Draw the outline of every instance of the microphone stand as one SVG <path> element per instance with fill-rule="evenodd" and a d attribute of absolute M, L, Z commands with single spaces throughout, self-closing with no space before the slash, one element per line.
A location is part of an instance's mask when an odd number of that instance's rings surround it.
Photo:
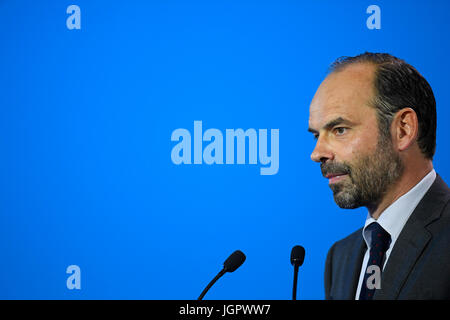
<path fill-rule="evenodd" d="M 202 300 L 205 295 L 208 291 L 220 277 L 221 277 L 227 272 L 225 268 L 223 268 L 210 282 L 202 292 L 198 298 L 197 300 Z"/>
<path fill-rule="evenodd" d="M 292 300 L 294 300 L 295 302 L 297 295 L 297 282 L 298 276 L 299 266 L 300 265 L 296 264 L 294 266 L 294 274 L 293 285 Z"/>

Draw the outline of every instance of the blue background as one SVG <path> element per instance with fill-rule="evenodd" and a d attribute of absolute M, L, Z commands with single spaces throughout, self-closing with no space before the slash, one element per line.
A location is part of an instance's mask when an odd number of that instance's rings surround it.
<path fill-rule="evenodd" d="M 331 192 L 317 165 L 309 159 L 315 141 L 307 131 L 310 102 L 330 63 L 339 56 L 360 54 L 365 51 L 388 52 L 406 60 L 418 69 L 430 83 L 436 96 L 438 116 L 436 170 L 445 180 L 450 181 L 449 151 L 447 147 L 450 94 L 449 85 L 449 1 L 125 1 L 0 1 L 0 299 L 196 299 L 204 287 L 220 269 L 225 258 L 238 248 L 247 254 L 247 262 L 233 274 L 226 274 L 204 298 L 211 299 L 291 299 L 292 270 L 289 260 L 291 247 L 299 243 L 306 248 L 306 258 L 299 275 L 299 299 L 324 299 L 323 276 L 326 253 L 332 244 L 363 225 L 367 209 L 342 210 L 335 205 Z M 277 175 L 260 176 L 260 165 L 174 165 L 171 161 L 171 132 L 178 128 L 186 128 L 193 133 L 193 120 L 203 120 L 203 128 L 280 129 L 280 167 Z M 81 30 L 68 30 L 66 9 L 71 3 L 81 7 Z M 376 3 L 381 9 L 381 30 L 368 30 L 366 7 Z M 81 290 L 68 290 L 66 268 L 73 264 L 81 267 Z"/>

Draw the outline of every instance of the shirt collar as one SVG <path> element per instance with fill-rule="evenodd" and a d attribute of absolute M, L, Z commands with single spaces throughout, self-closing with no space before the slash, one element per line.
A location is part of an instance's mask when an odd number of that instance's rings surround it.
<path fill-rule="evenodd" d="M 410 216 L 420 201 L 433 183 L 436 177 L 436 173 L 433 168 L 422 180 L 383 211 L 377 220 L 373 218 L 368 213 L 363 231 L 363 236 L 368 248 L 370 248 L 371 238 L 370 232 L 366 231 L 366 227 L 373 222 L 377 222 L 391 235 L 391 244 L 390 248 L 392 248 L 400 233 Z"/>

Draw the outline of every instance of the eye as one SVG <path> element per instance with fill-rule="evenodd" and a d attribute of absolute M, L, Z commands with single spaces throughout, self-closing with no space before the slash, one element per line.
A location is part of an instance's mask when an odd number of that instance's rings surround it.
<path fill-rule="evenodd" d="M 315 141 L 316 140 L 317 140 L 319 136 L 318 134 L 314 134 L 313 136 Z"/>
<path fill-rule="evenodd" d="M 334 129 L 335 134 L 338 136 L 340 136 L 346 133 L 347 129 L 348 128 L 342 127 L 338 127 Z"/>

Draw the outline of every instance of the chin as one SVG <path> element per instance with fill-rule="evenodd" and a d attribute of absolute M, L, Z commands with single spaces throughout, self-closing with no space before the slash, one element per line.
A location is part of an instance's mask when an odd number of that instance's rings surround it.
<path fill-rule="evenodd" d="M 339 207 L 343 209 L 355 209 L 360 207 L 362 206 L 352 203 L 340 203 L 336 202 Z"/>
<path fill-rule="evenodd" d="M 354 197 L 348 194 L 343 194 L 343 195 L 338 193 L 334 195 L 334 200 L 339 207 L 343 209 L 354 209 L 358 208 L 362 206 Z"/>

